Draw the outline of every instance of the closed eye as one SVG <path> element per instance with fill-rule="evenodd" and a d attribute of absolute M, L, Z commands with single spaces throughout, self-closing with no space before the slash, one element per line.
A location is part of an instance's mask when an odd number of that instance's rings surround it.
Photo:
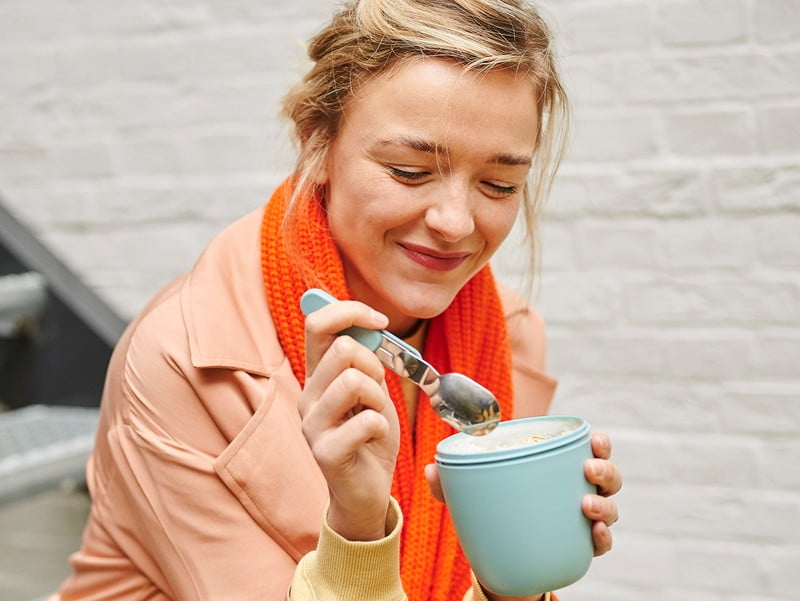
<path fill-rule="evenodd" d="M 389 166 L 390 173 L 397 179 L 408 182 L 417 182 L 425 178 L 431 174 L 427 171 L 413 171 L 397 168 L 398 167 Z"/>
<path fill-rule="evenodd" d="M 508 186 L 502 185 L 487 181 L 483 181 L 482 184 L 487 187 L 490 194 L 496 197 L 503 197 L 510 196 L 518 192 L 518 186 L 512 185 Z"/>

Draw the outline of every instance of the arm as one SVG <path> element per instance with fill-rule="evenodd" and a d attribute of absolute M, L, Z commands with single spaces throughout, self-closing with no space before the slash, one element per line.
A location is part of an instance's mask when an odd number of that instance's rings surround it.
<path fill-rule="evenodd" d="M 327 496 L 323 482 L 299 429 L 295 394 L 273 378 L 227 369 L 193 369 L 185 345 L 186 336 L 172 310 L 148 319 L 121 342 L 110 364 L 96 444 L 88 475 L 93 504 L 80 551 L 73 556 L 74 574 L 62 588 L 62 599 L 147 599 L 193 601 L 216 599 L 243 600 L 258 596 L 265 601 L 284 599 L 298 559 L 315 547 L 320 523 L 309 516 L 321 516 Z"/>
<path fill-rule="evenodd" d="M 323 598 L 360 601 L 369 590 L 368 599 L 393 600 L 405 599 L 399 572 L 399 553 L 401 521 L 399 506 L 390 496 L 392 481 L 399 444 L 399 424 L 397 415 L 384 381 L 384 369 L 374 354 L 351 338 L 336 334 L 353 325 L 376 329 L 386 327 L 386 318 L 360 303 L 342 302 L 322 308 L 306 318 L 306 380 L 299 404 L 303 433 L 327 483 L 330 501 L 317 550 L 303 558 L 293 580 L 291 597 L 292 601 Z"/>

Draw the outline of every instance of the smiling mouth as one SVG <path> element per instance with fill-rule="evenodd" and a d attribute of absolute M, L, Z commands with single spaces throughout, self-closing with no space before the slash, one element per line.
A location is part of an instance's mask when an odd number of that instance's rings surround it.
<path fill-rule="evenodd" d="M 471 254 L 470 252 L 443 253 L 429 248 L 406 243 L 397 243 L 401 249 L 411 260 L 424 267 L 438 271 L 449 271 L 455 269 L 465 261 Z"/>

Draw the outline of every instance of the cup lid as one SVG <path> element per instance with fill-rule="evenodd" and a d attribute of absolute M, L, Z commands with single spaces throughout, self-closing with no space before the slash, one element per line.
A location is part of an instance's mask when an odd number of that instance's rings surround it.
<path fill-rule="evenodd" d="M 562 446 L 581 438 L 589 432 L 590 426 L 583 418 L 570 416 L 540 416 L 511 420 L 499 423 L 493 431 L 483 436 L 473 436 L 461 432 L 444 439 L 438 443 L 435 459 L 438 463 L 449 464 L 471 464 L 492 462 L 545 452 Z"/>

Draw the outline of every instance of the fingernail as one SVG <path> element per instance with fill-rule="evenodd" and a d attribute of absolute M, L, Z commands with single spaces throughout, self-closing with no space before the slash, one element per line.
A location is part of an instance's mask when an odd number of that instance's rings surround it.
<path fill-rule="evenodd" d="M 374 309 L 371 309 L 371 316 L 374 321 L 380 323 L 388 323 L 388 319 L 385 315 L 378 311 Z"/>

